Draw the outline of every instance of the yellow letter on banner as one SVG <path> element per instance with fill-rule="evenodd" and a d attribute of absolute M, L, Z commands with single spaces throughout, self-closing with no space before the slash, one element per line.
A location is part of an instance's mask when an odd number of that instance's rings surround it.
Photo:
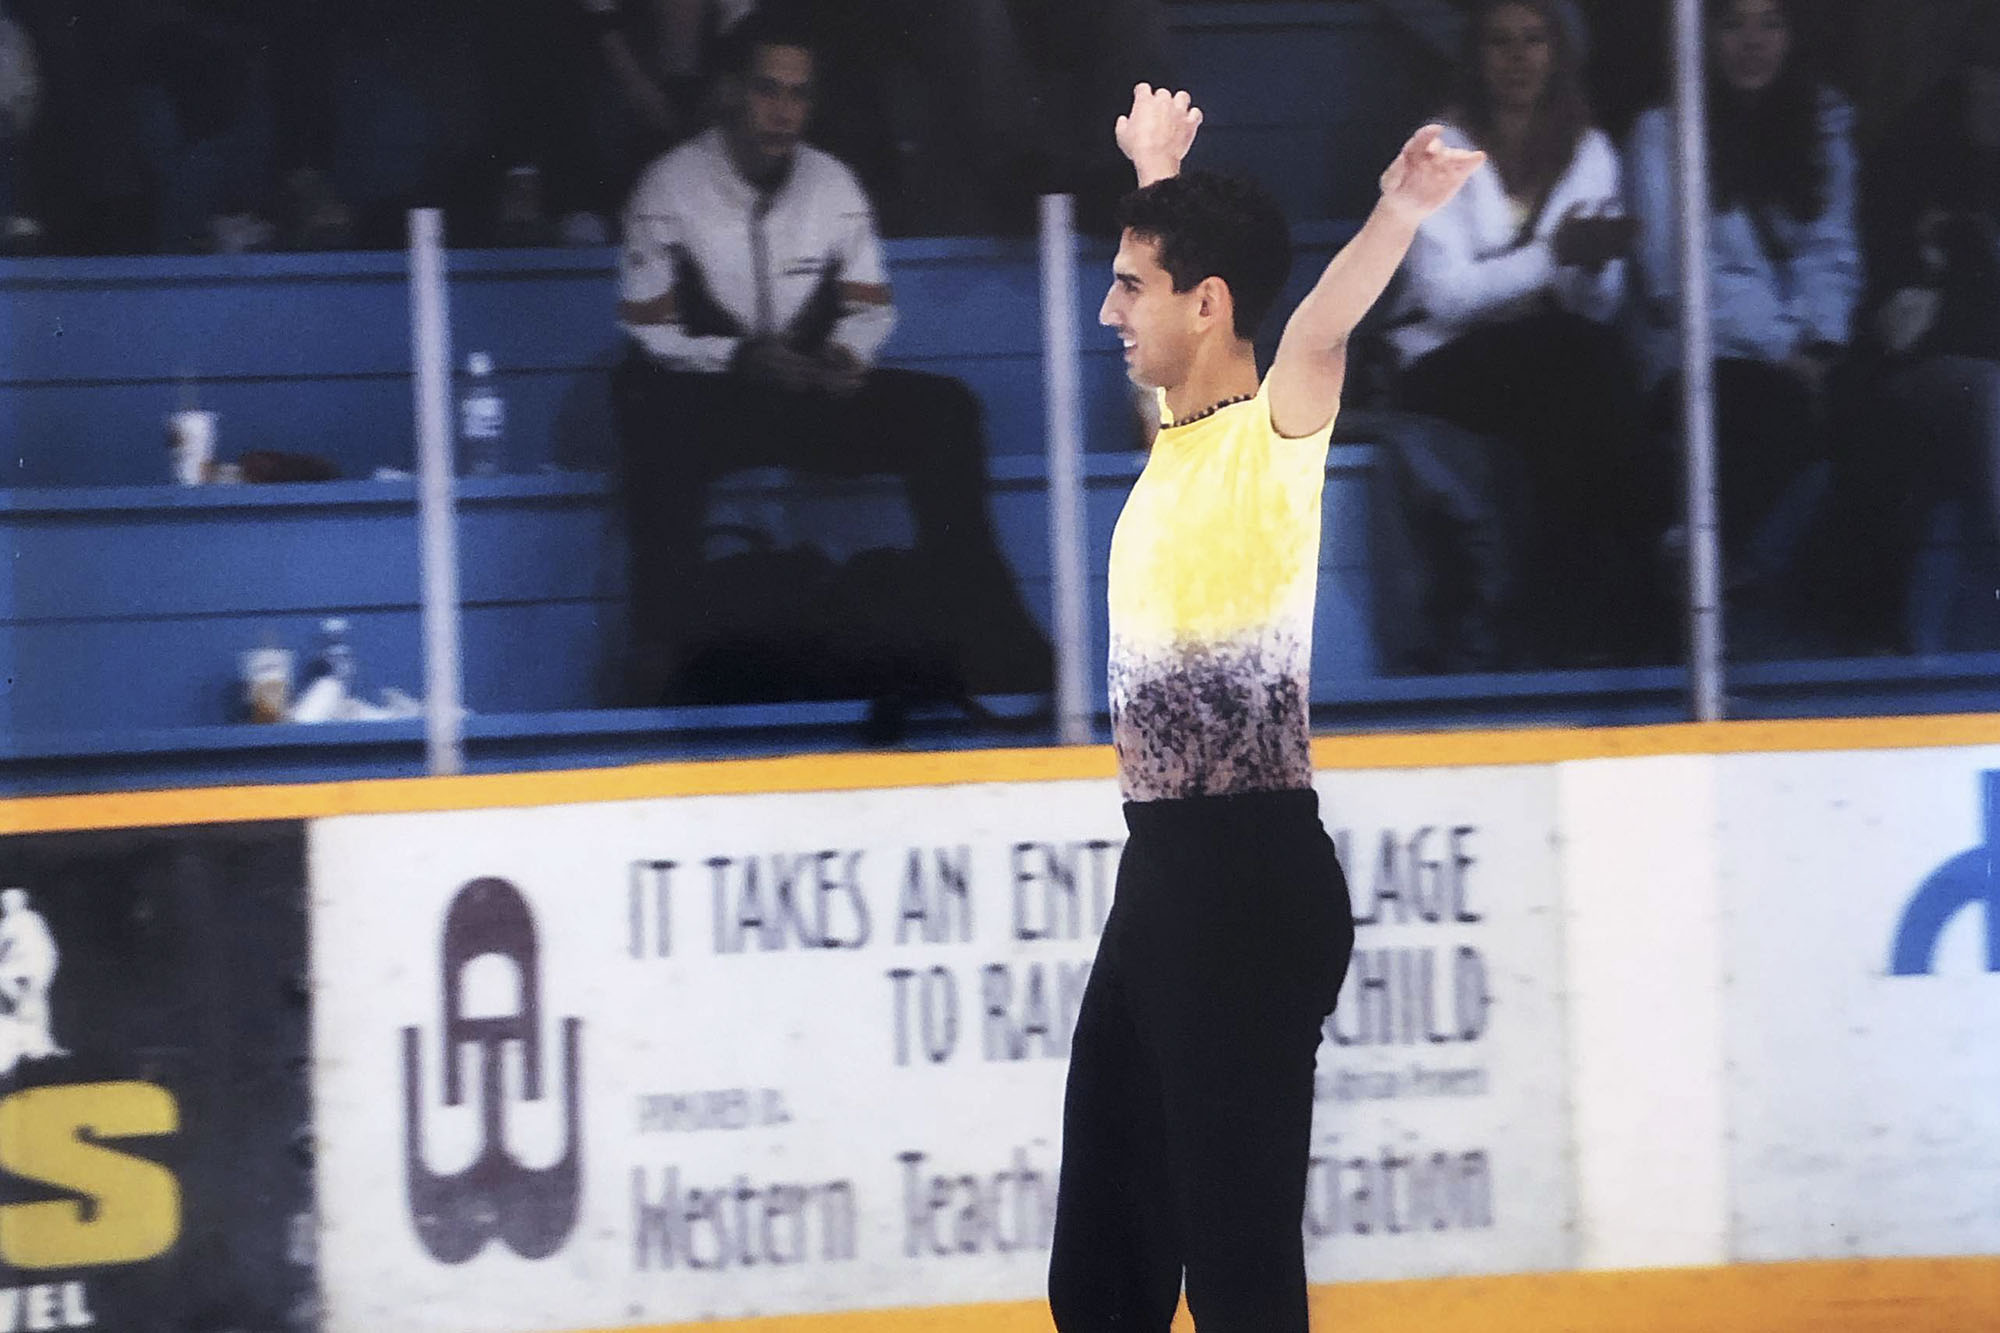
<path fill-rule="evenodd" d="M 180 1229 L 180 1192 L 173 1174 L 154 1162 L 99 1146 L 98 1141 L 166 1135 L 178 1131 L 178 1107 L 170 1092 L 148 1082 L 128 1081 L 29 1089 L 0 1101 L 0 1170 L 89 1199 L 90 1205 L 70 1200 L 0 1205 L 0 1259 L 21 1269 L 53 1269 L 120 1265 L 152 1259 L 174 1246 Z"/>

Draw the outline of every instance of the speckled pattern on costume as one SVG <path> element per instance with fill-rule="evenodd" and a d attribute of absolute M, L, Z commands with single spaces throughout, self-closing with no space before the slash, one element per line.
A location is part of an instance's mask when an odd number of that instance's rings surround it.
<path fill-rule="evenodd" d="M 1140 801 L 1310 787 L 1309 674 L 1325 463 L 1332 425 L 1304 439 L 1280 439 L 1272 429 L 1262 388 L 1255 398 L 1161 433 L 1120 517 L 1112 542 L 1108 590 L 1110 621 L 1109 685 L 1113 738 L 1125 797 Z"/>

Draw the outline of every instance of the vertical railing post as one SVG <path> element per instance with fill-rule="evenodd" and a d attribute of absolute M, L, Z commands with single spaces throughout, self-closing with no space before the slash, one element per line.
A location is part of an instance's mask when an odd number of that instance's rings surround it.
<path fill-rule="evenodd" d="M 1706 87 L 1703 0 L 1675 0 L 1673 15 L 1675 66 L 1675 131 L 1678 192 L 1681 379 L 1687 497 L 1687 570 L 1691 705 L 1696 721 L 1716 721 L 1724 715 L 1724 628 L 1721 589 L 1721 552 L 1718 517 L 1711 291 L 1707 249 L 1710 225 L 1710 191 L 1705 97 Z"/>
<path fill-rule="evenodd" d="M 1066 195 L 1042 196 L 1040 214 L 1043 356 L 1050 561 L 1056 665 L 1055 711 L 1061 743 L 1084 744 L 1091 738 L 1090 674 L 1091 654 L 1087 600 L 1089 555 L 1083 475 L 1083 420 L 1079 331 L 1076 300 L 1076 239 L 1073 198 Z"/>
<path fill-rule="evenodd" d="M 452 355 L 441 213 L 435 209 L 420 209 L 409 214 L 409 262 L 417 465 L 427 770 L 434 775 L 461 773 L 464 769 L 460 613 L 450 400 Z"/>

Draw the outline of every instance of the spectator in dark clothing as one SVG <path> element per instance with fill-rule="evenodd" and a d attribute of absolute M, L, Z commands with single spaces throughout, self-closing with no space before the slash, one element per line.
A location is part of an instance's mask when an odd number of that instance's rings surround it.
<path fill-rule="evenodd" d="M 752 11 L 756 0 L 567 0 L 584 19 L 589 77 L 579 105 L 587 121 L 587 207 L 609 214 L 621 208 L 643 167 L 702 129 L 707 119 L 710 66 L 719 36 Z"/>
<path fill-rule="evenodd" d="M 415 205 L 447 209 L 449 241 L 457 246 L 601 244 L 608 238 L 601 222 L 573 216 L 605 209 L 587 187 L 594 165 L 587 150 L 585 44 L 573 0 L 518 0 L 494 7 L 464 1 L 280 0 L 271 34 L 272 112 L 278 214 L 289 246 L 302 249 L 401 245 L 405 210 Z"/>
<path fill-rule="evenodd" d="M 601 189 L 593 186 L 587 99 L 592 54 L 587 34 L 578 29 L 574 0 L 515 0 L 507 5 L 482 7 L 475 49 L 486 121 L 480 153 L 489 195 L 481 200 L 480 216 L 490 220 L 485 243 L 497 245 L 604 244 L 610 236 L 602 221 Z"/>
<path fill-rule="evenodd" d="M 136 91 L 141 83 L 143 12 L 136 0 L 14 0 L 12 11 L 34 44 L 43 92 L 28 174 L 40 193 L 52 249 L 82 254 L 134 254 L 150 250 L 153 240 L 150 183 L 141 148 Z"/>
<path fill-rule="evenodd" d="M 1847 51 L 1838 68 L 1850 75 L 1844 85 L 1854 97 L 1858 112 L 1858 143 L 1864 163 L 1873 163 L 1885 138 L 1907 123 L 1917 103 L 1932 100 L 1944 84 L 1964 67 L 1967 40 L 1975 40 L 1979 25 L 1993 23 L 1994 0 L 1840 0 L 1829 7 L 1849 11 L 1843 34 Z"/>
<path fill-rule="evenodd" d="M 563 235 L 558 220 L 583 194 L 581 37 L 570 0 L 518 0 L 495 7 L 464 0 L 269 0 L 270 123 L 274 213 L 289 248 L 400 247 L 406 240 L 405 213 L 412 207 L 441 207 L 447 212 L 447 240 L 455 246 L 551 244 Z M 591 244 L 607 239 L 600 225 L 578 238 Z"/>
<path fill-rule="evenodd" d="M 12 20 L 5 4 L 0 2 L 0 255 L 33 253 L 42 242 L 42 226 L 29 207 L 25 176 L 29 142 L 41 96 L 39 69 L 27 30 Z"/>
<path fill-rule="evenodd" d="M 1866 166 L 1862 212 L 1871 280 L 1860 332 L 1862 408 L 1841 435 L 1840 482 L 1851 540 L 1846 547 L 1855 581 L 1848 595 L 1858 646 L 1909 647 L 1899 616 L 1915 550 L 1940 500 L 1961 505 L 1969 539 L 1989 546 L 2000 538 L 2000 4 L 1969 15 L 1955 36 L 1964 63 L 1908 104 L 1898 122 L 1877 132 Z"/>
<path fill-rule="evenodd" d="M 1736 604 L 1789 614 L 1801 611 L 1797 562 L 1803 538 L 1820 505 L 1829 454 L 1829 395 L 1845 357 L 1863 278 L 1856 217 L 1856 168 L 1850 107 L 1797 58 L 1789 7 L 1783 0 L 1710 0 L 1709 113 L 1713 200 L 1708 245 L 1714 331 L 1719 505 L 1727 585 Z M 1670 112 L 1656 107 L 1635 123 L 1626 178 L 1633 211 L 1642 226 L 1638 268 L 1643 285 L 1637 332 L 1660 423 L 1674 421 L 1678 402 L 1678 187 Z M 1744 623 L 1761 634 L 1782 616 Z"/>
<path fill-rule="evenodd" d="M 1483 149 L 1489 158 L 1456 198 L 1426 221 L 1409 255 L 1406 284 L 1392 311 L 1388 338 L 1400 361 L 1399 392 L 1402 406 L 1506 443 L 1526 461 L 1535 518 L 1520 597 L 1534 653 L 1550 664 L 1639 658 L 1660 649 L 1662 613 L 1653 603 L 1648 551 L 1664 525 L 1662 497 L 1643 456 L 1645 438 L 1635 376 L 1611 323 L 1621 304 L 1632 225 L 1621 216 L 1619 161 L 1606 136 L 1592 128 L 1568 29 L 1549 0 L 1488 0 L 1472 25 L 1464 94 L 1445 116 L 1448 144 Z"/>
<path fill-rule="evenodd" d="M 267 112 L 269 17 L 257 0 L 150 0 L 140 8 L 142 58 L 136 72 L 141 147 L 149 172 L 155 250 L 167 252 L 259 250 L 272 247 L 277 234 L 264 215 L 269 194 L 271 135 Z"/>
<path fill-rule="evenodd" d="M 777 464 L 820 474 L 895 473 L 904 479 L 924 567 L 949 593 L 964 687 L 976 692 L 1045 691 L 1052 677 L 1048 642 L 1021 603 L 997 543 L 985 497 L 985 444 L 976 401 L 963 385 L 943 377 L 870 367 L 895 318 L 869 204 L 853 174 L 835 158 L 800 143 L 812 104 L 814 53 L 803 33 L 759 14 L 732 29 L 718 92 L 724 122 L 661 159 L 644 174 L 626 214 L 620 319 L 633 344 L 614 381 L 631 547 L 634 638 L 645 675 L 677 674 L 696 628 L 701 521 L 708 480 L 732 469 Z"/>
<path fill-rule="evenodd" d="M 273 146 L 276 201 L 273 208 L 287 248 L 306 250 L 343 248 L 354 241 L 355 217 L 335 185 L 339 141 L 338 90 L 351 46 L 353 12 L 336 0 L 276 0 L 271 31 Z"/>
<path fill-rule="evenodd" d="M 1076 196 L 1079 224 L 1089 231 L 1116 235 L 1112 214 L 1129 185 L 1129 169 L 1101 128 L 1127 107 L 1135 83 L 1170 86 L 1165 9 L 1158 0 L 964 0 L 948 5 L 902 0 L 889 8 L 905 39 L 886 48 L 903 62 L 881 73 L 903 87 L 895 125 L 905 155 L 901 227 L 922 232 L 1028 230 L 1034 225 L 1036 196 L 1064 192 Z"/>

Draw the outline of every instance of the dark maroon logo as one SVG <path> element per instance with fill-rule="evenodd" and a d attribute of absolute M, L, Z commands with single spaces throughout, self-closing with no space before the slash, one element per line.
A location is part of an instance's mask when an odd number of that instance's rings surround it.
<path fill-rule="evenodd" d="M 409 1208 L 417 1233 L 431 1256 L 446 1264 L 466 1263 L 496 1237 L 522 1258 L 541 1259 L 557 1251 L 575 1228 L 580 1204 L 580 1019 L 563 1018 L 562 1090 L 565 1126 L 563 1155 L 552 1166 L 525 1168 L 507 1148 L 508 1103 L 501 1072 L 509 1063 L 523 1071 L 522 1101 L 541 1102 L 546 1085 L 537 937 L 531 909 L 517 888 L 506 880 L 490 877 L 473 880 L 457 893 L 446 914 L 441 948 L 443 1105 L 460 1108 L 467 1100 L 465 1061 L 468 1047 L 478 1047 L 481 1147 L 472 1165 L 454 1175 L 436 1175 L 426 1167 L 423 1154 L 423 1083 L 419 1028 L 403 1030 L 406 1177 Z M 465 1013 L 464 978 L 469 964 L 490 956 L 512 963 L 518 982 L 518 1006 L 513 1013 L 472 1018 Z M 519 1049 L 515 1060 L 507 1059 L 510 1043 Z"/>

